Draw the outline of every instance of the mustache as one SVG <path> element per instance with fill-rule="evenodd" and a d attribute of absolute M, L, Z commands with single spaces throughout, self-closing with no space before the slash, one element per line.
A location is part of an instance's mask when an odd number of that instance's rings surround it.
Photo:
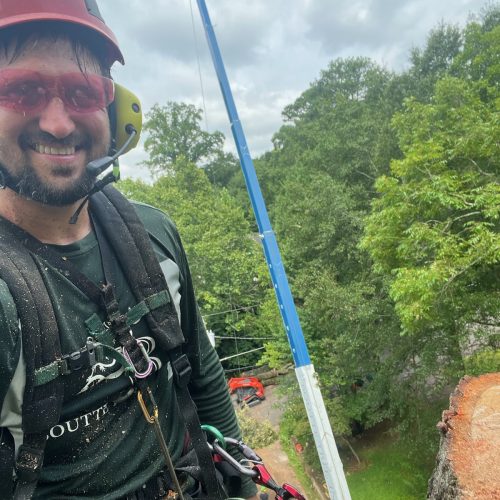
<path fill-rule="evenodd" d="M 22 134 L 19 139 L 20 145 L 24 147 L 30 147 L 37 143 L 57 147 L 84 147 L 91 143 L 87 135 L 77 132 L 73 133 L 66 137 L 59 139 L 49 133 L 42 131 L 37 131 L 35 132 L 27 132 Z"/>

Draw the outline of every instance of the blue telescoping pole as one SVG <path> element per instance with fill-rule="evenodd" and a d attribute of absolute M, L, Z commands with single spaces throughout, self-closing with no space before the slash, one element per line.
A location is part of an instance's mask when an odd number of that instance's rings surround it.
<path fill-rule="evenodd" d="M 331 498 L 337 500 L 351 500 L 342 466 L 322 397 L 310 358 L 287 279 L 275 236 L 271 225 L 242 127 L 233 98 L 220 51 L 206 5 L 205 0 L 197 0 L 198 5 L 219 83 L 224 99 L 246 184 L 257 222 L 266 258 L 286 332 L 294 359 L 297 378 L 308 415 L 325 478 Z"/>

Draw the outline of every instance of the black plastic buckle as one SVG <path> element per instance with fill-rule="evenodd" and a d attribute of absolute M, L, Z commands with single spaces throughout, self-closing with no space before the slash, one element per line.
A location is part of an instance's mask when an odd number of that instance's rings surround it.
<path fill-rule="evenodd" d="M 181 387 L 183 387 L 187 385 L 190 379 L 192 370 L 190 363 L 186 355 L 183 354 L 171 362 L 175 379 L 176 384 Z"/>
<path fill-rule="evenodd" d="M 22 444 L 19 449 L 16 461 L 16 474 L 19 480 L 27 482 L 36 481 L 40 474 L 43 463 L 44 452 L 42 450 Z"/>
<path fill-rule="evenodd" d="M 65 375 L 82 369 L 91 367 L 96 364 L 96 359 L 95 344 L 92 342 L 87 342 L 87 345 L 78 351 L 68 354 L 62 356 L 62 366 L 61 373 Z"/>

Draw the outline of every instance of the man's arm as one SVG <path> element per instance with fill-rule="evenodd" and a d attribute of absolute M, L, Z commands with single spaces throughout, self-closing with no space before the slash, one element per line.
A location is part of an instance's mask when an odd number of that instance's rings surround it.
<path fill-rule="evenodd" d="M 21 351 L 21 338 L 16 307 L 12 296 L 5 282 L 0 279 L 0 411 L 19 362 Z"/>
<path fill-rule="evenodd" d="M 210 344 L 197 306 L 187 259 L 176 227 L 166 215 L 158 209 L 142 204 L 135 203 L 136 210 L 150 232 L 158 238 L 161 245 L 175 262 L 179 269 L 180 292 L 181 296 L 180 307 L 181 326 L 186 342 L 182 348 L 189 358 L 192 368 L 192 375 L 189 389 L 198 410 L 199 418 L 202 423 L 209 424 L 219 429 L 223 435 L 239 439 L 241 435 L 229 395 L 223 370 L 216 352 Z M 256 488 L 251 478 L 245 477 L 240 492 L 235 492 L 235 496 L 255 499 Z M 237 459 L 244 458 L 239 453 Z"/>
<path fill-rule="evenodd" d="M 225 436 L 241 439 L 241 435 L 229 394 L 223 370 L 217 354 L 211 345 L 197 306 L 188 265 L 180 241 L 178 241 L 181 251 L 181 260 L 178 264 L 181 270 L 182 278 L 181 323 L 187 342 L 186 351 L 192 366 L 192 376 L 190 384 L 190 392 L 197 407 L 201 423 L 214 426 Z M 241 491 L 232 494 L 253 500 L 257 500 L 256 487 L 250 478 L 246 477 L 242 479 Z"/>

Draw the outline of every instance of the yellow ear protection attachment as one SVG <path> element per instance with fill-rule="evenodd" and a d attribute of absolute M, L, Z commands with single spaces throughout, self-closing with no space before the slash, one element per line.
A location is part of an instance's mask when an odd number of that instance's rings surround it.
<path fill-rule="evenodd" d="M 123 154 L 134 148 L 138 142 L 142 127 L 142 109 L 139 100 L 135 94 L 119 84 L 115 83 L 115 97 L 113 105 L 114 109 L 114 148 L 118 151 L 125 145 L 130 136 L 130 129 L 131 125 L 135 129 L 137 133 L 134 138 L 126 147 L 121 154 Z"/>
<path fill-rule="evenodd" d="M 137 96 L 123 86 L 115 83 L 115 98 L 108 108 L 108 111 L 112 133 L 112 141 L 111 150 L 108 156 L 91 161 L 86 167 L 87 171 L 96 177 L 113 164 L 113 171 L 107 182 L 112 182 L 119 179 L 120 175 L 118 157 L 127 152 L 137 145 L 142 127 L 142 112 L 140 102 Z"/>
<path fill-rule="evenodd" d="M 142 113 L 139 99 L 131 92 L 124 87 L 115 83 L 115 98 L 108 108 L 108 112 L 112 135 L 112 142 L 111 149 L 108 156 L 96 159 L 88 163 L 86 167 L 87 172 L 96 177 L 106 170 L 109 166 L 113 165 L 113 170 L 102 178 L 97 180 L 71 217 L 69 221 L 70 224 L 75 224 L 82 210 L 90 196 L 99 191 L 108 184 L 119 180 L 120 176 L 120 171 L 118 161 L 118 157 L 127 152 L 137 145 L 142 126 Z"/>

